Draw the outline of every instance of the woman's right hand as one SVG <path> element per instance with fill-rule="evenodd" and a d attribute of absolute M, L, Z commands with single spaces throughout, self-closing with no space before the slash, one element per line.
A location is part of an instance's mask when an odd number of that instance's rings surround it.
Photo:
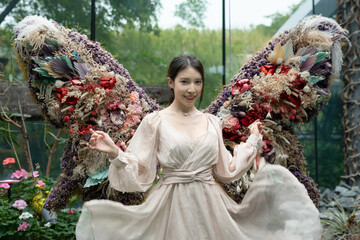
<path fill-rule="evenodd" d="M 107 153 L 111 159 L 113 159 L 117 157 L 119 149 L 111 138 L 107 133 L 100 131 L 95 131 L 92 129 L 90 129 L 91 137 L 88 144 L 87 145 L 89 149 L 98 150 Z"/>
<path fill-rule="evenodd" d="M 263 130 L 262 132 L 263 127 L 261 121 L 258 119 L 252 123 L 248 128 L 250 129 L 250 133 L 255 135 L 259 137 L 261 139 L 263 139 Z"/>

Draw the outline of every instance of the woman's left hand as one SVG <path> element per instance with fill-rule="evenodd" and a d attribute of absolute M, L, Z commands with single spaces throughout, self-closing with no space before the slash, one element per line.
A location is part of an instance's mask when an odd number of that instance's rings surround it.
<path fill-rule="evenodd" d="M 262 128 L 263 130 L 262 124 L 258 118 L 257 120 L 250 125 L 249 124 L 250 133 L 255 135 L 259 137 L 261 139 L 263 139 Z"/>

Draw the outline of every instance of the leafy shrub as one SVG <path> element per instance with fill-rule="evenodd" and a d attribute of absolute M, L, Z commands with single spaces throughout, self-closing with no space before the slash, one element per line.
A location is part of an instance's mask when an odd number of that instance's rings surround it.
<path fill-rule="evenodd" d="M 336 206 L 334 207 L 334 211 L 329 214 L 329 219 L 322 219 L 323 225 L 324 223 L 323 235 L 322 239 L 327 240 L 333 239 L 346 240 L 356 240 L 360 239 L 360 222 L 355 220 L 355 214 L 356 210 L 360 208 L 356 203 L 356 205 L 351 213 L 347 213 L 344 209 L 339 202 L 336 202 Z"/>
<path fill-rule="evenodd" d="M 9 240 L 16 239 L 31 239 L 35 240 L 40 239 L 75 239 L 75 227 L 80 214 L 72 210 L 65 212 L 57 212 L 58 218 L 56 223 L 46 223 L 41 216 L 41 212 L 42 206 L 50 189 L 53 187 L 54 182 L 51 178 L 41 177 L 38 176 L 38 171 L 34 171 L 33 173 L 28 173 L 25 170 L 17 171 L 12 174 L 13 179 L 17 178 L 22 181 L 11 185 L 11 199 L 8 198 L 8 186 L 3 184 L 0 189 L 0 239 L 5 239 Z M 70 210 L 73 203 L 78 199 L 72 197 L 70 205 Z M 41 168 L 37 164 L 37 169 Z"/>

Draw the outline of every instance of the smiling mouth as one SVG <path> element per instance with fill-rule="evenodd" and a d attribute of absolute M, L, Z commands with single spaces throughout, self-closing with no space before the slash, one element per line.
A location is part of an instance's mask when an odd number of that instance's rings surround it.
<path fill-rule="evenodd" d="M 190 101 L 195 99 L 196 96 L 190 97 L 185 96 L 186 99 Z"/>

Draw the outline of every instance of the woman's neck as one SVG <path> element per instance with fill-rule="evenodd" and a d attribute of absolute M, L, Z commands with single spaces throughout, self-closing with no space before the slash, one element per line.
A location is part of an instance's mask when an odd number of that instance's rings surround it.
<path fill-rule="evenodd" d="M 197 110 L 195 106 L 194 105 L 190 106 L 186 106 L 178 104 L 177 105 L 174 101 L 170 106 L 172 109 L 174 111 L 178 113 L 182 114 L 186 116 L 187 115 L 191 115 L 196 112 L 197 112 Z"/>

